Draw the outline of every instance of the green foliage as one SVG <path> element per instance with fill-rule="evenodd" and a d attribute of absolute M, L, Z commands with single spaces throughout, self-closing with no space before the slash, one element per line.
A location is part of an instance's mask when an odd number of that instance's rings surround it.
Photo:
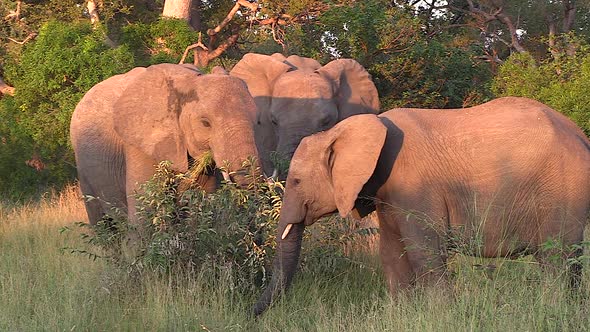
<path fill-rule="evenodd" d="M 422 29 L 424 22 L 401 8 L 381 0 L 357 2 L 351 5 L 335 7 L 322 15 L 320 19 L 326 32 L 323 37 L 327 47 L 325 51 L 342 57 L 357 59 L 372 75 L 379 92 L 383 111 L 395 107 L 434 107 L 439 108 L 458 107 L 475 103 L 487 98 L 489 94 L 484 83 L 490 75 L 486 65 L 475 60 L 474 51 L 469 44 L 465 45 L 442 33 L 433 38 L 428 38 Z"/>
<path fill-rule="evenodd" d="M 146 65 L 169 62 L 172 63 L 178 63 L 181 58 L 186 47 L 195 43 L 198 39 L 198 33 L 192 30 L 186 21 L 178 19 L 163 18 L 152 23 L 147 24 L 139 23 L 124 27 L 123 31 L 122 40 L 130 49 L 134 50 L 141 65 Z M 192 63 L 192 51 L 185 61 L 187 63 Z"/>
<path fill-rule="evenodd" d="M 590 94 L 588 94 L 588 86 L 590 82 L 590 49 L 582 47 L 575 56 L 564 56 L 556 60 L 547 60 L 538 64 L 529 53 L 512 55 L 501 67 L 493 82 L 493 91 L 500 96 L 520 96 L 535 99 L 548 105 L 572 119 L 586 134 L 590 136 Z"/>
<path fill-rule="evenodd" d="M 489 91 L 484 83 L 490 74 L 486 67 L 473 59 L 473 54 L 468 50 L 451 46 L 435 41 L 415 43 L 407 52 L 391 57 L 385 62 L 375 64 L 370 70 L 374 75 L 376 84 L 379 89 L 382 105 L 382 109 L 386 110 L 395 107 L 450 108 L 458 108 L 479 103 L 489 98 Z"/>
<path fill-rule="evenodd" d="M 214 279 L 222 275 L 229 276 L 234 286 L 249 290 L 261 286 L 268 276 L 269 256 L 275 245 L 275 230 L 282 201 L 277 191 L 281 184 L 253 181 L 249 189 L 241 189 L 232 183 L 225 184 L 214 193 L 208 194 L 198 188 L 182 190 L 192 179 L 189 174 L 177 174 L 171 170 L 169 162 L 161 162 L 151 180 L 143 185 L 137 197 L 138 201 L 137 214 L 140 224 L 131 226 L 121 217 L 99 223 L 94 229 L 94 235 L 84 234 L 86 242 L 93 246 L 85 249 L 76 249 L 71 251 L 86 254 L 92 257 L 106 257 L 134 274 L 143 274 L 149 271 L 161 273 L 195 272 Z M 130 248 L 131 257 L 122 247 Z M 98 247 L 102 253 L 94 253 Z M 123 241 L 127 236 L 130 242 Z"/>
<path fill-rule="evenodd" d="M 34 191 L 29 187 L 43 187 L 49 184 L 62 184 L 73 179 L 73 154 L 69 145 L 69 124 L 72 112 L 84 93 L 97 83 L 113 75 L 127 71 L 134 66 L 133 57 L 126 47 L 110 48 L 104 43 L 104 31 L 100 29 L 93 30 L 89 23 L 70 24 L 54 21 L 50 21 L 42 27 L 35 41 L 25 47 L 20 57 L 11 59 L 5 66 L 5 76 L 13 85 L 17 92 L 13 99 L 0 103 L 0 117 L 5 124 L 0 135 L 6 138 L 8 146 L 0 157 L 6 163 L 11 163 L 19 168 L 35 154 L 46 165 L 44 170 L 39 173 L 36 180 L 20 188 L 19 192 L 29 192 Z M 0 174 L 0 192 L 11 192 L 26 179 L 14 179 L 15 173 L 3 171 Z"/>
<path fill-rule="evenodd" d="M 269 269 L 276 242 L 276 229 L 282 204 L 281 195 L 284 189 L 281 182 L 253 181 L 248 188 L 242 189 L 231 183 L 226 183 L 213 193 L 208 194 L 197 187 L 191 185 L 211 160 L 206 155 L 185 174 L 172 172 L 169 161 L 160 163 L 154 176 L 142 186 L 138 195 L 137 216 L 139 223 L 131 225 L 120 211 L 114 211 L 113 216 L 100 222 L 90 230 L 82 233 L 86 247 L 64 247 L 67 251 L 83 255 L 92 259 L 105 258 L 133 277 L 153 273 L 166 275 L 183 273 L 213 280 L 224 278 L 235 289 L 242 291 L 257 291 L 269 278 Z M 312 269 L 317 273 L 331 273 L 345 264 L 352 268 L 358 264 L 345 253 L 355 241 L 364 241 L 375 230 L 357 228 L 356 223 L 337 217 L 331 217 L 312 229 L 306 230 L 305 237 L 311 245 L 304 247 L 302 266 L 306 269 Z M 246 167 L 251 167 L 252 163 L 247 161 Z M 86 229 L 87 224 L 77 224 Z"/>

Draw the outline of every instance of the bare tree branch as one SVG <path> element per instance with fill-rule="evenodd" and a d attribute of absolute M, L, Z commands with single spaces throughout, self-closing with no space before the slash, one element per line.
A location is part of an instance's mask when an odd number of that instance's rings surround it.
<path fill-rule="evenodd" d="M 502 6 L 503 2 L 490 1 L 492 6 L 489 13 L 478 6 L 471 0 L 466 0 L 468 8 L 466 9 L 450 5 L 443 6 L 452 10 L 462 12 L 469 12 L 478 22 L 479 29 L 485 32 L 487 31 L 486 25 L 491 22 L 498 21 L 505 25 L 509 32 L 512 41 L 507 45 L 511 48 L 520 53 L 527 51 L 522 45 L 518 37 L 517 28 L 510 17 L 504 12 L 504 8 Z M 500 37 L 496 35 L 498 40 L 505 43 Z"/>
<path fill-rule="evenodd" d="M 179 64 L 183 64 L 189 51 L 194 49 L 199 48 L 203 49 L 205 51 L 209 51 L 209 50 L 202 42 L 202 38 L 201 33 L 199 33 L 198 42 L 189 46 L 186 48 L 180 61 Z"/>
<path fill-rule="evenodd" d="M 37 36 L 37 34 L 36 32 L 32 32 L 22 41 L 18 41 L 14 39 L 8 37 L 7 39 L 15 43 L 22 45 L 29 41 Z"/>
<path fill-rule="evenodd" d="M 237 40 L 239 36 L 239 34 L 233 34 L 222 43 L 214 50 L 210 52 L 209 51 L 208 57 L 209 55 L 209 60 L 215 59 L 228 49 L 230 46 L 234 45 Z"/>
<path fill-rule="evenodd" d="M 232 8 L 228 13 L 226 17 L 219 25 L 212 29 L 209 29 L 207 32 L 208 35 L 213 35 L 219 33 L 233 18 L 239 9 L 243 6 L 247 8 L 254 13 L 258 10 L 257 4 L 251 3 L 245 0 L 238 0 Z"/>
<path fill-rule="evenodd" d="M 10 11 L 8 15 L 3 19 L 7 20 L 11 20 L 14 19 L 15 21 L 19 21 L 20 19 L 21 10 L 22 2 L 21 0 L 17 0 L 16 3 L 16 8 L 14 11 Z"/>
<path fill-rule="evenodd" d="M 200 68 L 206 67 L 210 61 L 218 57 L 230 47 L 236 43 L 239 36 L 239 34 L 232 34 L 224 41 L 214 48 L 213 45 L 214 45 L 218 35 L 229 23 L 233 19 L 240 8 L 245 8 L 250 11 L 253 18 L 259 9 L 257 3 L 252 3 L 245 0 L 237 0 L 234 6 L 230 10 L 222 22 L 214 28 L 206 30 L 209 37 L 208 46 L 205 46 L 202 41 L 202 37 L 200 33 L 198 42 L 187 47 L 179 63 L 184 63 L 189 51 L 193 49 L 194 59 L 194 64 Z"/>

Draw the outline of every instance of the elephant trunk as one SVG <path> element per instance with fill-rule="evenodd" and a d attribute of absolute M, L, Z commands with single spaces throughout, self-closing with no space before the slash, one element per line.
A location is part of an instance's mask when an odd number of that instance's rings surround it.
<path fill-rule="evenodd" d="M 280 170 L 277 177 L 281 180 L 286 180 L 287 175 L 285 171 L 288 167 L 291 160 L 300 142 L 305 136 L 298 134 L 282 134 L 279 138 L 276 150 L 276 156 L 274 161 L 276 164 L 276 169 Z"/>
<path fill-rule="evenodd" d="M 245 188 L 261 176 L 260 164 L 258 152 L 254 140 L 254 134 L 250 123 L 240 123 L 226 128 L 222 131 L 222 134 L 215 138 L 212 143 L 212 148 L 215 162 L 218 167 L 225 167 L 231 177 L 231 180 L 238 184 L 240 187 Z M 254 165 L 244 165 L 251 157 L 255 158 Z"/>
<path fill-rule="evenodd" d="M 292 224 L 292 228 L 285 239 L 281 239 L 281 232 L 279 232 L 277 239 L 278 246 L 276 255 L 273 262 L 273 276 L 269 285 L 253 307 L 253 312 L 255 316 L 262 314 L 290 285 L 296 271 L 299 259 L 303 234 L 305 226 L 303 223 Z"/>

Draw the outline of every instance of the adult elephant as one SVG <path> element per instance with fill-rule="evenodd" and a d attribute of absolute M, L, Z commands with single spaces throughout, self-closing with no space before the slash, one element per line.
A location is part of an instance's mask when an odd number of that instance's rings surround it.
<path fill-rule="evenodd" d="M 561 255 L 572 258 L 582 254 L 570 246 L 581 242 L 590 207 L 590 143 L 582 131 L 563 115 L 538 102 L 529 99 L 508 97 L 499 99 L 471 108 L 452 110 L 395 109 L 379 115 L 360 115 L 344 120 L 331 129 L 304 139 L 292 158 L 278 229 L 278 244 L 272 281 L 253 309 L 256 315 L 262 313 L 275 297 L 290 284 L 297 265 L 304 226 L 313 224 L 318 218 L 336 211 L 345 217 L 355 209 L 361 216 L 376 208 L 380 230 L 380 255 L 386 280 L 392 295 L 417 283 L 432 283 L 444 277 L 447 244 L 451 240 L 460 241 L 475 255 L 486 257 L 502 257 L 530 253 L 543 263 L 548 263 L 547 256 L 557 253 L 540 250 L 540 245 L 552 239 L 563 245 Z M 571 284 L 578 285 L 581 275 L 581 265 L 575 263 L 570 266 Z"/>
<path fill-rule="evenodd" d="M 187 171 L 190 157 L 198 158 L 207 151 L 212 151 L 215 164 L 227 166 L 229 171 L 234 172 L 234 181 L 243 186 L 249 181 L 242 171 L 243 161 L 252 156 L 257 157 L 253 128 L 256 106 L 243 81 L 225 74 L 201 75 L 196 67 L 188 65 L 158 64 L 146 68 L 138 67 L 126 73 L 112 77 L 96 85 L 86 93 L 75 109 L 71 122 L 71 139 L 74 149 L 82 194 L 98 198 L 87 200 L 86 207 L 90 223 L 94 224 L 116 207 L 128 212 L 129 218 L 134 219 L 135 207 L 134 191 L 154 174 L 155 167 L 160 161 L 169 160 L 176 171 Z M 213 178 L 203 181 L 211 190 Z"/>
<path fill-rule="evenodd" d="M 338 122 L 352 115 L 368 113 L 378 113 L 379 107 L 378 94 L 369 74 L 359 63 L 351 59 L 343 59 L 335 60 L 323 66 L 315 60 L 294 55 L 286 58 L 280 54 L 267 55 L 248 53 L 230 70 L 230 75 L 244 80 L 258 107 L 257 120 L 255 126 L 255 135 L 263 169 L 267 175 L 278 173 L 271 157 L 275 151 L 279 160 L 290 160 L 296 148 L 303 137 L 331 128 Z"/>

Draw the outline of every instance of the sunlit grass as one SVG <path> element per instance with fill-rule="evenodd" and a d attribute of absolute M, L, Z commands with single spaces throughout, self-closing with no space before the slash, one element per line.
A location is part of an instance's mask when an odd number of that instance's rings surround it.
<path fill-rule="evenodd" d="M 587 288 L 574 297 L 566 287 L 565 278 L 543 273 L 536 263 L 527 257 L 516 260 L 486 259 L 455 256 L 450 265 L 452 273 L 449 284 L 411 292 L 392 300 L 387 294 L 377 259 L 367 254 L 355 254 L 345 259 L 331 260 L 330 264 L 318 257 L 308 259 L 306 267 L 299 273 L 288 295 L 256 321 L 247 315 L 258 293 L 244 293 L 231 288 L 229 278 L 209 279 L 204 275 L 189 276 L 179 272 L 164 277 L 146 273 L 138 279 L 100 259 L 94 261 L 83 255 L 66 253 L 60 248 L 82 246 L 82 241 L 77 231 L 59 232 L 65 225 L 73 229 L 72 223 L 86 220 L 82 202 L 73 188 L 60 194 L 50 195 L 40 202 L 18 206 L 0 205 L 0 331 L 136 331 L 466 331 L 584 331 L 590 329 L 590 315 L 586 298 L 590 298 Z M 588 286 L 590 281 L 586 272 L 583 279 Z M 303 244 L 309 247 L 313 244 L 308 240 Z"/>

